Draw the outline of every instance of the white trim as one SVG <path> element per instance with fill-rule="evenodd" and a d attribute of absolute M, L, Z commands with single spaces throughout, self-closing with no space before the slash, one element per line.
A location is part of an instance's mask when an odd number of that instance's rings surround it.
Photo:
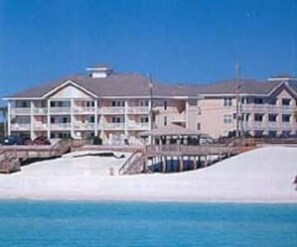
<path fill-rule="evenodd" d="M 51 137 L 51 119 L 50 115 L 51 107 L 51 102 L 50 104 L 51 100 L 49 98 L 47 101 L 47 129 L 48 127 L 47 132 L 47 138 L 50 139 Z"/>
<path fill-rule="evenodd" d="M 5 97 L 1 99 L 6 101 L 13 100 L 41 100 L 42 98 L 29 97 L 25 98 L 21 97 L 20 98 L 16 97 L 18 98 L 9 97 Z"/>
<path fill-rule="evenodd" d="M 42 98 L 46 98 L 50 95 L 56 92 L 64 87 L 68 85 L 72 85 L 72 86 L 76 87 L 81 90 L 95 98 L 99 97 L 98 96 L 84 88 L 84 87 L 81 86 L 71 80 L 68 80 L 66 81 L 53 89 L 42 96 Z"/>
<path fill-rule="evenodd" d="M 94 136 L 98 136 L 98 101 L 96 100 L 94 101 L 95 107 L 95 114 L 94 112 L 95 120 L 95 125 Z"/>
<path fill-rule="evenodd" d="M 12 102 L 8 101 L 8 110 L 7 121 L 8 129 L 8 133 L 7 133 L 9 137 L 11 134 L 11 103 Z"/>
<path fill-rule="evenodd" d="M 34 104 L 32 100 L 30 102 L 30 137 L 32 141 L 34 138 L 34 121 L 35 123 L 34 114 Z"/>

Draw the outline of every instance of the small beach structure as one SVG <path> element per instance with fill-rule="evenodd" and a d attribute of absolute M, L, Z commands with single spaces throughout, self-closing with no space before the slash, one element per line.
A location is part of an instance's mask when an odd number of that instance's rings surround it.
<path fill-rule="evenodd" d="M 164 173 L 173 172 L 179 172 L 188 170 L 192 170 L 211 165 L 214 160 L 213 157 L 219 160 L 225 157 L 240 153 L 239 149 L 230 145 L 222 144 L 214 144 L 206 141 L 210 139 L 208 135 L 201 134 L 199 131 L 182 127 L 174 124 L 169 124 L 169 125 L 140 133 L 140 137 L 145 138 L 150 138 L 151 144 L 145 146 L 144 152 L 138 152 L 131 156 L 120 170 L 120 174 L 128 174 L 145 173 L 160 172 Z"/>

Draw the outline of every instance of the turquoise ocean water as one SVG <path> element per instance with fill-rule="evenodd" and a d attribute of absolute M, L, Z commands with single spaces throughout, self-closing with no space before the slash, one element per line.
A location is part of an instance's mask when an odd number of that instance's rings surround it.
<path fill-rule="evenodd" d="M 260 204 L 231 204 L 177 203 L 156 203 L 108 202 L 101 203 L 89 202 L 48 202 L 26 201 L 0 201 L 0 246 L 7 247 L 22 247 L 43 246 L 67 247 L 118 246 L 200 246 L 213 247 L 217 246 L 272 247 L 297 247 L 297 204 L 285 204 L 281 205 L 273 204 L 268 205 Z"/>

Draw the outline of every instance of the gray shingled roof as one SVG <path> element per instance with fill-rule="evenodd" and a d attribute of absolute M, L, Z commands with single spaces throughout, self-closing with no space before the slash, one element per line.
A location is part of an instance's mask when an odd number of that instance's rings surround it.
<path fill-rule="evenodd" d="M 130 96 L 149 96 L 150 92 L 149 85 L 149 79 L 144 76 L 136 74 L 118 74 L 114 73 L 105 78 L 93 78 L 89 76 L 72 76 L 50 83 L 41 85 L 13 95 L 7 98 L 40 98 L 58 86 L 70 80 L 99 97 L 104 97 L 113 96 L 117 97 Z M 172 96 L 189 97 L 195 97 L 199 94 L 235 94 L 238 83 L 234 81 L 225 81 L 213 84 L 187 85 L 175 85 L 163 84 L 158 82 L 154 82 L 153 91 L 153 96 L 161 96 L 168 97 Z M 243 94 L 268 94 L 277 86 L 283 82 L 277 81 L 267 81 L 261 82 L 253 80 L 240 80 L 239 92 Z M 292 88 L 297 91 L 297 83 L 291 84 Z"/>
<path fill-rule="evenodd" d="M 281 83 L 282 82 L 276 81 L 272 82 L 264 81 L 264 82 L 252 80 L 241 80 L 238 82 L 234 81 L 225 81 L 218 83 L 206 85 L 205 86 L 200 88 L 199 93 L 202 94 L 236 94 L 238 87 L 238 92 L 242 94 L 266 94 L 270 93 L 273 89 Z"/>

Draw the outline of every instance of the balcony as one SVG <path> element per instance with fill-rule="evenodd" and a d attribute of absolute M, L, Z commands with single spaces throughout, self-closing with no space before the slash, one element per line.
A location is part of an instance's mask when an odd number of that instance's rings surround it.
<path fill-rule="evenodd" d="M 51 107 L 50 109 L 50 113 L 53 114 L 70 114 L 71 111 L 71 107 Z"/>
<path fill-rule="evenodd" d="M 279 124 L 276 122 L 268 122 L 268 129 L 271 130 L 275 130 L 279 129 Z"/>
<path fill-rule="evenodd" d="M 44 123 L 38 122 L 34 124 L 34 130 L 47 130 L 47 123 Z"/>
<path fill-rule="evenodd" d="M 74 129 L 79 130 L 95 130 L 95 123 L 89 123 L 77 122 L 75 123 L 74 124 Z"/>
<path fill-rule="evenodd" d="M 74 110 L 74 114 L 95 114 L 96 112 L 96 108 L 94 107 L 75 107 Z M 98 112 L 97 113 L 98 115 Z"/>
<path fill-rule="evenodd" d="M 11 130 L 16 131 L 30 131 L 31 127 L 31 124 L 29 123 L 14 123 L 16 124 L 11 124 Z"/>
<path fill-rule="evenodd" d="M 125 107 L 102 107 L 101 110 L 102 114 L 125 114 Z"/>
<path fill-rule="evenodd" d="M 14 115 L 30 115 L 31 113 L 31 108 L 11 108 L 11 114 Z"/>
<path fill-rule="evenodd" d="M 47 108 L 34 108 L 33 111 L 34 115 L 47 115 Z"/>
<path fill-rule="evenodd" d="M 131 130 L 149 130 L 149 123 L 132 123 L 128 125 L 128 129 Z"/>
<path fill-rule="evenodd" d="M 258 121 L 254 121 L 253 125 L 254 129 L 259 130 L 264 130 L 266 126 L 265 122 Z"/>
<path fill-rule="evenodd" d="M 282 112 L 283 113 L 288 114 L 292 114 L 296 109 L 297 108 L 291 105 L 282 105 L 280 108 Z"/>
<path fill-rule="evenodd" d="M 102 126 L 104 126 L 104 130 L 124 130 L 125 128 L 125 123 L 121 122 L 119 123 L 106 123 Z"/>
<path fill-rule="evenodd" d="M 293 126 L 292 125 L 290 122 L 281 122 L 280 126 L 281 124 L 281 129 L 284 130 L 291 130 Z"/>
<path fill-rule="evenodd" d="M 71 126 L 71 124 L 69 123 L 51 123 L 50 126 L 51 130 L 70 130 Z"/>
<path fill-rule="evenodd" d="M 150 107 L 137 106 L 135 107 L 129 107 L 128 110 L 128 114 L 149 114 L 150 109 L 148 108 Z"/>

